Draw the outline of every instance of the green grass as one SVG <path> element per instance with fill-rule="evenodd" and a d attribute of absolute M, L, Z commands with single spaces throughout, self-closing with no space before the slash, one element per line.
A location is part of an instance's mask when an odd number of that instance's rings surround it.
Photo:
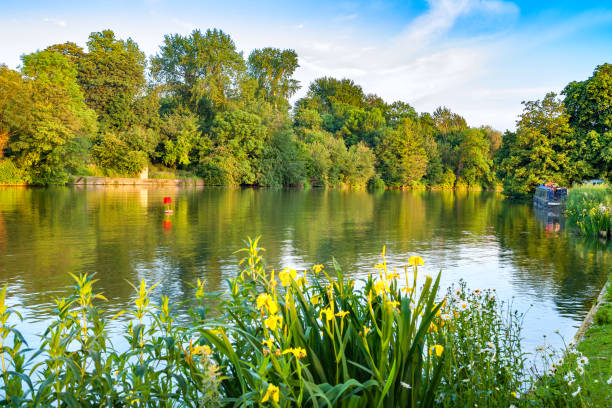
<path fill-rule="evenodd" d="M 606 408 L 612 406 L 612 285 L 608 285 L 607 292 L 604 297 L 604 302 L 596 313 L 592 327 L 587 332 L 576 348 L 569 347 L 561 364 L 557 363 L 556 354 L 544 350 L 545 361 L 551 370 L 541 375 L 533 390 L 521 402 L 520 406 L 537 407 L 541 406 L 560 407 L 587 407 Z M 581 360 L 589 362 L 581 365 Z M 611 274 L 608 280 L 612 280 Z"/>

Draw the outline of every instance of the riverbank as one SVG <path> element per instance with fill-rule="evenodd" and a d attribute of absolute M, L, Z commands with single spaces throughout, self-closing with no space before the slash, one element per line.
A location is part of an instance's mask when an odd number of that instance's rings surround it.
<path fill-rule="evenodd" d="M 156 178 L 126 178 L 104 177 L 75 177 L 66 185 L 76 185 L 74 186 L 91 185 L 99 186 L 102 185 L 134 185 L 157 186 L 204 186 L 203 180 L 195 178 L 172 179 Z"/>
<path fill-rule="evenodd" d="M 591 323 L 586 322 L 589 327 L 584 333 L 584 337 L 578 340 L 577 349 L 588 358 L 589 363 L 585 368 L 585 378 L 590 378 L 583 389 L 583 399 L 587 406 L 594 407 L 612 407 L 612 274 L 611 274 L 593 310 Z"/>

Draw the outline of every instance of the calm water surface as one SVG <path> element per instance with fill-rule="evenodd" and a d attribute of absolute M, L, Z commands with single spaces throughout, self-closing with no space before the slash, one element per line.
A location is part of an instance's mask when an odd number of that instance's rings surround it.
<path fill-rule="evenodd" d="M 364 278 L 379 259 L 382 246 L 386 245 L 389 265 L 403 266 L 411 255 L 420 254 L 425 260 L 424 273 L 435 274 L 441 270 L 444 288 L 462 278 L 473 288 L 495 288 L 502 298 L 512 302 L 519 311 L 527 311 L 524 333 L 528 347 L 543 343 L 543 334 L 554 338 L 555 329 L 569 339 L 590 307 L 611 268 L 611 246 L 579 239 L 563 228 L 563 222 L 551 223 L 546 214 L 535 214 L 530 204 L 505 201 L 499 194 L 487 192 L 367 192 L 205 188 L 201 189 L 154 188 L 125 186 L 90 188 L 62 188 L 46 189 L 0 188 L 0 284 L 8 283 L 9 303 L 21 311 L 26 321 L 17 326 L 33 343 L 48 322 L 53 297 L 69 294 L 71 282 L 68 272 L 96 273 L 98 289 L 110 300 L 104 306 L 111 315 L 128 305 L 133 294 L 126 280 L 162 281 L 156 296 L 167 295 L 175 301 L 191 298 L 194 290 L 188 285 L 199 279 L 206 279 L 208 292 L 225 290 L 225 279 L 236 275 L 239 256 L 234 252 L 242 247 L 245 237 L 261 235 L 267 263 L 272 267 L 308 268 L 317 263 L 330 264 L 333 256 L 348 274 Z M 163 196 L 173 197 L 174 215 L 164 218 Z"/>

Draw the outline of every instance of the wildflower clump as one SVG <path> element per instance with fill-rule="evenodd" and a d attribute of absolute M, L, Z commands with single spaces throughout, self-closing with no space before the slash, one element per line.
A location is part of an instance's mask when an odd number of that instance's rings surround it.
<path fill-rule="evenodd" d="M 429 344 L 428 335 L 443 302 L 437 299 L 439 278 L 426 277 L 421 291 L 415 290 L 419 267 L 424 261 L 419 257 L 410 258 L 401 278 L 397 270 L 387 267 L 384 249 L 379 263 L 367 280 L 358 282 L 346 278 L 336 262 L 331 273 L 320 264 L 303 273 L 287 268 L 276 274 L 265 269 L 257 239 L 248 241 L 243 271 L 230 284 L 232 294 L 219 309 L 226 312 L 215 321 L 209 321 L 198 329 L 203 342 L 213 347 L 218 366 L 224 368 L 221 385 L 226 401 L 256 401 L 263 405 L 284 407 L 305 406 L 353 406 L 358 407 L 381 406 L 432 406 L 446 360 L 443 338 Z M 222 338 L 207 327 L 223 326 L 228 334 Z"/>

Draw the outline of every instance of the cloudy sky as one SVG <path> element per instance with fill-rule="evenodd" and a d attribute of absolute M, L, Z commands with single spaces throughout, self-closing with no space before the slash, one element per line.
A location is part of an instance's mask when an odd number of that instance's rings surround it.
<path fill-rule="evenodd" d="M 86 1 L 26 1 L 0 0 L 0 62 L 17 69 L 22 54 L 32 52 L 54 43 L 69 41 L 84 45 L 90 32 L 110 28 L 121 38 L 132 37 L 147 55 L 155 55 L 165 33 L 187 34 L 194 29 L 220 28 L 229 33 L 246 58 L 251 50 L 268 46 L 295 49 L 299 56 L 300 67 L 295 75 L 302 83 L 301 96 L 312 79 L 322 76 L 349 77 L 362 86 L 366 92 L 378 94 L 387 101 L 402 100 L 411 104 L 419 111 L 431 111 L 443 105 L 464 116 L 473 127 L 488 124 L 500 130 L 513 129 L 523 101 L 542 98 L 548 90 L 558 92 L 570 81 L 586 79 L 598 64 L 612 61 L 612 1 L 570 0 L 509 1 L 493 0 L 320 1 L 286 2 L 271 0 L 248 1 L 146 0 L 105 0 L 90 4 Z"/>

